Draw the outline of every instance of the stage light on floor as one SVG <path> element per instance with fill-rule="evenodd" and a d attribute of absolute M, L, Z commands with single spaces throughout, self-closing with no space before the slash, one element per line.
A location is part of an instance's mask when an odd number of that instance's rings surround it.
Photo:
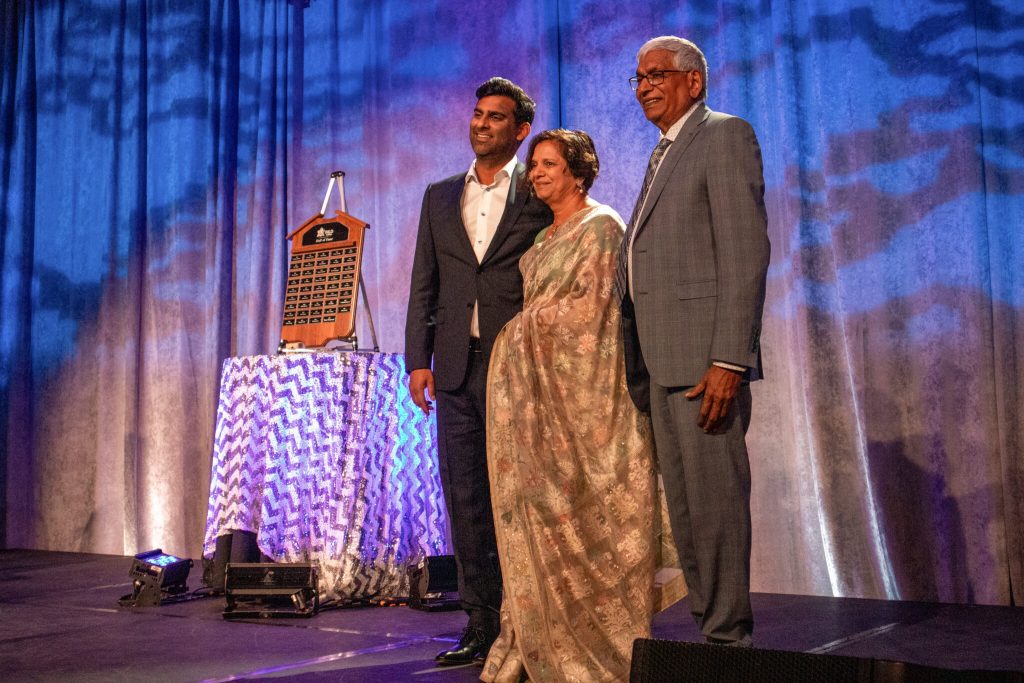
<path fill-rule="evenodd" d="M 312 563 L 227 563 L 225 577 L 225 608 L 223 612 L 223 619 L 256 619 L 302 617 L 311 617 L 319 613 L 321 597 L 318 590 L 318 567 Z"/>
<path fill-rule="evenodd" d="M 158 606 L 165 597 L 181 595 L 187 591 L 187 578 L 193 563 L 191 559 L 178 558 L 158 548 L 135 555 L 128 575 L 133 579 L 133 592 L 121 598 L 119 604 L 127 607 Z"/>

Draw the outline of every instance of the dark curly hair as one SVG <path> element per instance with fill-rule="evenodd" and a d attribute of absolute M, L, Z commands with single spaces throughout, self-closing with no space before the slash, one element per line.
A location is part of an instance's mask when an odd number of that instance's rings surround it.
<path fill-rule="evenodd" d="M 563 155 L 566 160 L 569 171 L 574 178 L 581 180 L 584 188 L 589 191 L 599 174 L 599 160 L 591 137 L 585 132 L 581 130 L 560 129 L 545 130 L 533 137 L 530 143 L 527 158 L 527 165 L 532 159 L 536 146 L 542 142 L 549 141 L 558 143 Z"/>
<path fill-rule="evenodd" d="M 514 113 L 514 119 L 517 124 L 529 123 L 533 122 L 536 106 L 534 100 L 529 97 L 522 88 L 507 79 L 499 77 L 492 77 L 477 88 L 475 95 L 478 100 L 488 96 L 503 96 L 512 99 L 515 104 Z"/>

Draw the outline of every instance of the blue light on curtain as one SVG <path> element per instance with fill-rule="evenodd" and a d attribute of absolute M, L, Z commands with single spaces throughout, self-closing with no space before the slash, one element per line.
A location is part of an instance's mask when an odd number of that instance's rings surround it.
<path fill-rule="evenodd" d="M 184 7 L 162 3 L 49 2 L 8 9 L 5 50 L 17 55 L 4 80 L 4 187 L 3 322 L 6 545 L 120 553 L 161 545 L 188 554 L 205 519 L 201 492 L 207 488 L 217 373 L 222 358 L 241 349 L 261 350 L 269 345 L 267 298 L 281 282 L 285 229 L 290 13 L 287 4 L 226 2 Z"/>

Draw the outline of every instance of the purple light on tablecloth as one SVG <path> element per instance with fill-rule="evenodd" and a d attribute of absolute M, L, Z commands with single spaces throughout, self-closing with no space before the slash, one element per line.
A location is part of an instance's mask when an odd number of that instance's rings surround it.
<path fill-rule="evenodd" d="M 237 530 L 256 532 L 261 552 L 280 562 L 315 561 L 320 565 L 322 588 L 331 596 L 345 598 L 407 595 L 406 567 L 425 556 L 448 553 L 446 512 L 437 469 L 435 425 L 412 406 L 406 387 L 403 359 L 399 354 L 317 353 L 296 355 L 231 358 L 224 362 L 217 418 L 204 554 L 211 558 L 218 536 Z"/>

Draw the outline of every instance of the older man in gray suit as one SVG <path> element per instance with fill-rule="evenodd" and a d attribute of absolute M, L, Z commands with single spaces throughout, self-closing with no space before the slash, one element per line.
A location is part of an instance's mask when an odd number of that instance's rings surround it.
<path fill-rule="evenodd" d="M 745 437 L 751 414 L 750 382 L 761 377 L 759 337 L 769 253 L 761 155 L 754 131 L 745 120 L 710 110 L 706 105 L 707 67 L 704 55 L 694 43 L 671 35 L 650 40 L 639 50 L 636 74 L 630 81 L 646 117 L 661 130 L 623 243 L 616 283 L 622 300 L 628 382 L 635 403 L 651 411 L 659 465 L 663 475 L 673 531 L 689 589 L 689 606 L 708 643 L 750 645 L 754 622 L 749 599 L 750 517 L 750 473 Z"/>

